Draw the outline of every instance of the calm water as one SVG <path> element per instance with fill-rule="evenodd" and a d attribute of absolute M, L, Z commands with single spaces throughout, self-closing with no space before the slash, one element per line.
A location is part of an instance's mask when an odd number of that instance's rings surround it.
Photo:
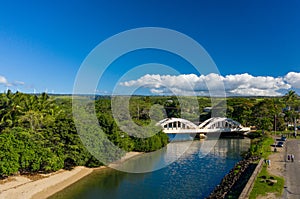
<path fill-rule="evenodd" d="M 160 198 L 203 198 L 209 195 L 214 188 L 230 170 L 241 158 L 240 154 L 248 150 L 250 143 L 250 139 L 220 139 L 208 154 L 200 150 L 207 144 L 216 142 L 211 140 L 170 143 L 166 149 L 150 154 L 145 154 L 131 159 L 122 166 L 121 170 L 133 170 L 138 171 L 155 169 L 159 169 L 155 171 L 146 173 L 129 173 L 111 169 L 107 169 L 96 171 L 74 184 L 60 192 L 52 196 L 51 199 L 67 198 L 85 198 L 89 199 L 104 198 Z M 189 146 L 187 151 L 181 155 L 186 146 Z M 169 163 L 180 156 L 180 158 L 171 164 Z M 167 164 L 170 164 L 160 170 L 159 168 Z"/>

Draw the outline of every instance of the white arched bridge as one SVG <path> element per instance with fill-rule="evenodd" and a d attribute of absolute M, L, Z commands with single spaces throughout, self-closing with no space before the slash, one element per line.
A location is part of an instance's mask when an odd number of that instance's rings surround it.
<path fill-rule="evenodd" d="M 167 118 L 160 121 L 155 125 L 160 126 L 161 126 L 166 134 L 178 134 L 197 133 L 201 134 L 214 133 L 237 132 L 239 132 L 243 133 L 251 131 L 249 127 L 243 127 L 240 123 L 229 118 L 221 117 L 213 117 L 209 119 L 208 119 L 199 125 L 197 125 L 185 119 L 179 118 Z"/>

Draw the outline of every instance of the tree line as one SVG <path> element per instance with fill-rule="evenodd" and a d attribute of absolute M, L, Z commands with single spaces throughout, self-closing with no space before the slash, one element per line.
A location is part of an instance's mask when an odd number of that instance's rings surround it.
<path fill-rule="evenodd" d="M 92 156 L 84 146 L 77 132 L 72 113 L 72 100 L 70 96 L 50 96 L 45 93 L 38 95 L 25 94 L 19 92 L 13 93 L 9 90 L 5 93 L 0 94 L 0 176 L 7 176 L 15 173 L 50 172 L 58 170 L 62 168 L 70 168 L 79 165 L 91 167 L 99 166 L 104 164 Z M 243 126 L 255 126 L 259 129 L 268 130 L 285 130 L 289 124 L 293 124 L 299 117 L 298 113 L 300 104 L 299 98 L 294 91 L 290 91 L 284 97 L 268 98 L 252 98 L 240 97 L 228 98 L 225 111 L 222 112 L 223 116 L 228 117 L 240 122 Z M 131 119 L 140 126 L 146 126 L 151 122 L 151 117 L 162 119 L 166 117 L 181 117 L 197 123 L 202 121 L 210 117 L 210 113 L 203 110 L 206 107 L 211 106 L 211 100 L 207 97 L 197 97 L 196 100 L 191 100 L 191 97 L 183 97 L 179 99 L 175 96 L 130 96 L 129 110 Z M 125 151 L 137 151 L 148 152 L 157 150 L 167 145 L 168 141 L 168 136 L 161 131 L 147 138 L 141 138 L 127 134 L 120 129 L 114 119 L 111 108 L 111 97 L 98 96 L 90 106 L 94 105 L 99 124 L 107 137 L 112 143 Z M 154 105 L 159 105 L 163 111 L 153 109 Z M 120 151 L 110 151 L 110 153 L 121 156 Z"/>
<path fill-rule="evenodd" d="M 283 96 L 277 97 L 229 97 L 226 99 L 219 99 L 219 103 L 214 99 L 214 105 L 212 105 L 212 100 L 208 97 L 197 96 L 197 104 L 194 104 L 196 101 L 191 99 L 195 97 L 180 97 L 180 99 L 174 96 L 155 96 L 147 97 L 143 96 L 139 97 L 137 96 L 133 98 L 134 103 L 131 104 L 131 114 L 133 118 L 143 118 L 143 122 L 149 120 L 149 108 L 155 104 L 159 104 L 163 106 L 165 110 L 165 117 L 180 117 L 196 123 L 202 122 L 211 117 L 211 112 L 206 112 L 204 109 L 208 107 L 217 112 L 217 116 L 227 117 L 239 122 L 244 126 L 255 126 L 257 129 L 270 131 L 275 130 L 277 131 L 292 130 L 294 125 L 299 118 L 300 106 L 300 98 L 292 89 Z"/>
<path fill-rule="evenodd" d="M 292 90 L 291 90 L 282 97 L 264 98 L 231 98 L 227 100 L 227 111 L 226 116 L 238 121 L 245 126 L 254 126 L 258 129 L 270 131 L 275 131 L 294 130 L 294 126 L 299 118 L 300 104 L 299 96 Z"/>
<path fill-rule="evenodd" d="M 51 172 L 56 171 L 62 168 L 69 168 L 80 165 L 90 167 L 96 167 L 104 164 L 92 156 L 82 143 L 75 126 L 72 113 L 72 99 L 69 97 L 60 97 L 50 96 L 45 93 L 38 95 L 31 95 L 18 92 L 13 93 L 9 90 L 5 93 L 0 94 L 0 176 L 7 176 L 16 173 Z M 168 141 L 168 136 L 161 131 L 151 137 L 142 139 L 129 136 L 120 130 L 113 119 L 110 108 L 110 98 L 103 98 L 95 100 L 95 106 L 99 123 L 109 140 L 122 149 L 126 151 L 141 151 L 145 152 L 154 151 L 166 145 Z M 124 154 L 115 154 L 115 156 L 119 156 Z M 101 139 L 98 143 L 101 144 Z"/>

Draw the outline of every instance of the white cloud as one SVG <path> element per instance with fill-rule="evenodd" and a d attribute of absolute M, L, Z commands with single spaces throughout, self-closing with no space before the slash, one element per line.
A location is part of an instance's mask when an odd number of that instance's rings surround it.
<path fill-rule="evenodd" d="M 3 85 L 7 87 L 16 87 L 14 88 L 18 90 L 19 88 L 17 87 L 21 86 L 24 86 L 25 84 L 24 82 L 20 81 L 9 82 L 5 77 L 0 75 L 0 85 Z"/>
<path fill-rule="evenodd" d="M 19 81 L 15 81 L 14 84 L 17 85 L 25 85 L 25 82 Z"/>
<path fill-rule="evenodd" d="M 300 73 L 293 72 L 289 72 L 284 78 L 284 80 L 288 83 L 294 88 L 300 88 Z"/>
<path fill-rule="evenodd" d="M 160 89 L 156 89 L 152 88 L 154 89 L 150 89 L 150 92 L 154 94 L 158 94 L 156 95 L 160 94 L 164 94 L 164 90 Z"/>
<path fill-rule="evenodd" d="M 121 83 L 121 86 L 132 87 L 138 87 L 149 88 L 150 92 L 154 94 L 171 94 L 190 95 L 194 93 L 194 92 L 199 95 L 208 95 L 211 90 L 221 90 L 225 88 L 226 93 L 229 95 L 260 96 L 278 96 L 284 94 L 288 89 L 295 88 L 300 88 L 300 73 L 290 72 L 286 76 L 282 77 L 260 76 L 253 76 L 247 73 L 223 76 L 213 73 L 206 75 L 185 74 L 176 76 L 166 75 L 157 75 L 159 74 L 152 75 L 148 74 L 143 76 L 136 80 L 127 81 Z"/>
<path fill-rule="evenodd" d="M 5 84 L 6 85 L 8 83 L 7 79 L 3 76 L 0 75 L 0 84 Z"/>
<path fill-rule="evenodd" d="M 281 77 L 277 77 L 277 78 L 269 76 L 253 76 L 246 73 L 245 74 L 229 75 L 225 76 L 224 80 L 224 84 L 227 92 L 236 95 L 240 95 L 261 96 L 275 96 L 283 94 L 279 90 L 286 90 L 291 88 L 291 85 L 284 81 L 285 80 Z"/>

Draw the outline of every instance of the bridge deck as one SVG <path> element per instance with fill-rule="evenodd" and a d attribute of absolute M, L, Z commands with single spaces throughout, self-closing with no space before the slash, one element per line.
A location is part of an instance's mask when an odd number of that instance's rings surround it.
<path fill-rule="evenodd" d="M 198 126 L 191 122 L 187 120 L 180 118 L 167 118 L 157 123 L 157 125 L 160 125 L 163 129 L 163 131 L 167 134 L 191 134 L 196 133 L 194 134 L 200 133 L 204 134 L 211 133 L 216 133 L 237 132 L 249 132 L 251 128 L 247 127 L 243 127 L 240 123 L 229 118 L 224 118 L 218 117 L 216 118 L 211 118 L 205 121 Z"/>
<path fill-rule="evenodd" d="M 164 133 L 169 134 L 187 134 L 187 133 L 191 134 L 196 133 L 194 134 L 201 133 L 205 134 L 210 133 L 218 133 L 218 132 L 222 133 L 227 132 L 246 132 L 250 131 L 250 128 L 246 127 L 239 129 L 222 128 L 214 129 L 163 129 Z"/>

